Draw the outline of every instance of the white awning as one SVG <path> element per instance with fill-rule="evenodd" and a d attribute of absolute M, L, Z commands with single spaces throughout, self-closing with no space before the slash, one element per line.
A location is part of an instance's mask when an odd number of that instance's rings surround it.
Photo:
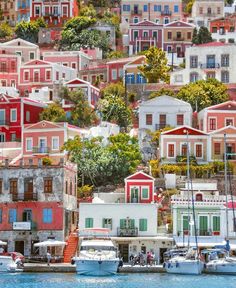
<path fill-rule="evenodd" d="M 226 243 L 224 239 L 225 238 L 219 237 L 209 236 L 203 237 L 205 236 L 199 236 L 197 240 L 198 247 L 213 247 L 219 245 L 225 245 Z M 175 237 L 174 235 L 174 239 L 177 247 L 187 247 L 188 245 L 188 238 L 186 235 L 184 238 L 180 236 L 181 237 Z M 196 247 L 195 237 L 194 236 L 190 236 L 189 243 L 190 247 Z"/>
<path fill-rule="evenodd" d="M 147 240 L 156 241 L 172 241 L 174 240 L 173 237 L 161 236 L 147 236 L 139 237 L 141 236 L 137 237 L 112 237 L 111 235 L 111 239 L 113 240 L 122 242 L 123 241 L 140 241 L 144 240 L 143 241 Z"/>
<path fill-rule="evenodd" d="M 0 245 L 4 246 L 7 245 L 7 242 L 1 241 L 0 239 Z"/>
<path fill-rule="evenodd" d="M 52 239 L 49 239 L 42 242 L 36 243 L 33 245 L 36 247 L 48 247 L 63 246 L 67 245 L 67 243 L 63 241 L 60 241 Z"/>

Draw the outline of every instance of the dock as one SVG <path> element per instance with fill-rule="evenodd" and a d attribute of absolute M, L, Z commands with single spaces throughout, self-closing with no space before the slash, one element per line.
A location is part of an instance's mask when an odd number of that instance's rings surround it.
<path fill-rule="evenodd" d="M 53 263 L 49 266 L 45 263 L 25 263 L 23 271 L 26 272 L 31 273 L 29 272 L 36 273 L 76 273 L 76 266 L 71 264 L 65 263 Z M 123 265 L 125 266 L 119 268 L 119 273 L 165 273 L 165 269 L 160 265 L 147 266 L 147 265 L 142 266 L 138 265 L 133 266 L 129 265 Z"/>

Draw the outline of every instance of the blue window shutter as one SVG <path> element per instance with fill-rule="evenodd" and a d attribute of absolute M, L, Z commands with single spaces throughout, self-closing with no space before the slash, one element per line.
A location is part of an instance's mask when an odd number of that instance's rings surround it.
<path fill-rule="evenodd" d="M 135 84 L 135 75 L 133 73 L 131 76 L 131 84 Z"/>
<path fill-rule="evenodd" d="M 148 11 L 148 5 L 144 5 L 143 7 L 143 11 L 146 12 Z"/>
<path fill-rule="evenodd" d="M 141 83 L 141 79 L 140 74 L 137 74 L 137 82 L 138 84 Z"/>
<path fill-rule="evenodd" d="M 52 210 L 53 209 L 49 208 L 50 209 L 47 208 L 43 209 L 43 223 L 52 223 Z"/>
<path fill-rule="evenodd" d="M 177 13 L 179 12 L 179 6 L 178 5 L 174 5 L 174 12 Z"/>
<path fill-rule="evenodd" d="M 17 221 L 17 213 L 16 209 L 10 209 L 9 212 L 9 223 L 12 223 Z"/>
<path fill-rule="evenodd" d="M 158 6 L 156 5 L 154 5 L 154 12 L 157 12 L 158 10 Z"/>
<path fill-rule="evenodd" d="M 47 209 L 43 209 L 43 222 L 46 223 L 47 223 Z"/>
<path fill-rule="evenodd" d="M 52 223 L 52 209 L 48 209 L 48 223 Z"/>
<path fill-rule="evenodd" d="M 147 81 L 145 77 L 143 77 L 143 83 L 147 83 Z"/>

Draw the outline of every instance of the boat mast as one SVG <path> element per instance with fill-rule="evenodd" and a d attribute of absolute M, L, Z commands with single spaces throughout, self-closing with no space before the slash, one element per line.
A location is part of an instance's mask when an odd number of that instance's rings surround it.
<path fill-rule="evenodd" d="M 187 183 L 188 199 L 188 250 L 190 247 L 190 171 L 189 150 L 189 146 L 188 148 L 189 144 L 189 134 L 188 130 L 186 131 L 187 135 Z"/>
<path fill-rule="evenodd" d="M 226 134 L 224 134 L 224 178 L 225 190 L 226 208 L 226 245 L 229 246 L 229 231 L 228 214 L 228 185 L 227 168 L 227 147 L 226 138 Z"/>

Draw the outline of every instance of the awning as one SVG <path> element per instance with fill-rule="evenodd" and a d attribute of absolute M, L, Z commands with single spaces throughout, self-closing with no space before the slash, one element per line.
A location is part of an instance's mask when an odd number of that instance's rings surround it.
<path fill-rule="evenodd" d="M 213 247 L 219 245 L 225 245 L 226 243 L 224 239 L 225 238 L 219 237 L 204 237 L 199 236 L 197 241 L 198 247 Z M 186 235 L 183 240 L 183 237 L 174 237 L 175 242 L 177 247 L 187 247 L 188 245 L 188 238 Z M 195 237 L 194 236 L 190 236 L 189 243 L 190 247 L 196 247 Z"/>
<path fill-rule="evenodd" d="M 153 237 L 151 236 L 147 237 L 149 236 L 144 236 L 142 237 L 111 237 L 111 239 L 119 242 L 120 240 L 120 242 L 127 241 L 143 241 L 147 240 L 156 241 L 172 241 L 174 240 L 173 237 L 161 236 L 153 236 Z"/>
<path fill-rule="evenodd" d="M 4 246 L 7 245 L 7 242 L 1 241 L 0 239 L 0 245 Z"/>
<path fill-rule="evenodd" d="M 63 246 L 67 245 L 67 243 L 63 241 L 60 241 L 52 239 L 50 239 L 37 243 L 34 244 L 35 247 L 48 247 Z"/>

